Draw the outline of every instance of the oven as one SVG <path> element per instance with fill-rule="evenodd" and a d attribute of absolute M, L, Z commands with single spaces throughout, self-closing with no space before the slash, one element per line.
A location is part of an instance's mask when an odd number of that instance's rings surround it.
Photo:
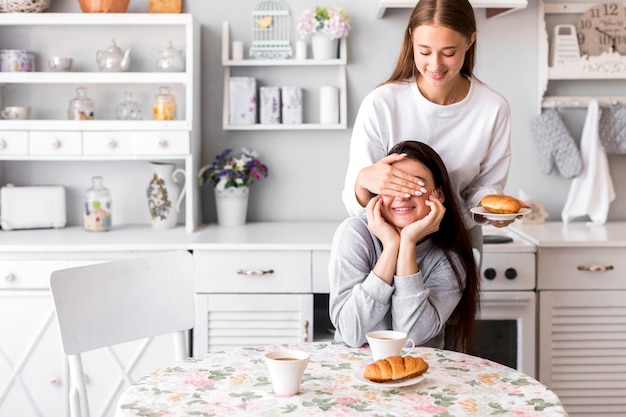
<path fill-rule="evenodd" d="M 536 379 L 536 315 L 536 269 L 535 265 L 536 247 L 532 244 L 517 236 L 513 231 L 486 226 L 483 229 L 484 244 L 481 271 L 481 305 L 480 316 L 476 323 L 474 337 L 474 354 L 514 368 Z"/>

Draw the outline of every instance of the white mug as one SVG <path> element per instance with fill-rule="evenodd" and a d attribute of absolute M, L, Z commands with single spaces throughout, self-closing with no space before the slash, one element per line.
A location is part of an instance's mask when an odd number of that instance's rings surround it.
<path fill-rule="evenodd" d="M 398 356 L 402 355 L 403 348 L 409 341 L 411 346 L 409 351 L 404 355 L 407 355 L 411 353 L 415 347 L 414 341 L 408 338 L 406 333 L 392 330 L 384 330 L 382 331 L 373 331 L 366 334 L 366 335 L 374 360 L 383 359 L 392 356 Z"/>
<path fill-rule="evenodd" d="M 298 350 L 280 349 L 269 352 L 265 354 L 265 359 L 270 375 L 274 392 L 278 395 L 294 395 L 299 391 L 303 374 L 309 362 L 310 356 L 307 352 Z"/>
<path fill-rule="evenodd" d="M 10 119 L 14 120 L 21 119 L 29 119 L 30 117 L 31 108 L 27 106 L 8 106 L 3 108 L 0 112 L 1 117 L 4 119 Z"/>

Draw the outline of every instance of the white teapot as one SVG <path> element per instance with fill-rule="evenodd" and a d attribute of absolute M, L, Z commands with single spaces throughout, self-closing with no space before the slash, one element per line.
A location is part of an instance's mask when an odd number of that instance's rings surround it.
<path fill-rule="evenodd" d="M 97 51 L 97 61 L 100 71 L 116 72 L 119 71 L 127 71 L 130 65 L 130 48 L 124 51 L 116 45 L 115 40 L 113 40 L 111 45 L 108 49 Z"/>
<path fill-rule="evenodd" d="M 161 49 L 159 57 L 156 62 L 157 70 L 167 72 L 179 72 L 184 71 L 185 67 L 185 61 L 180 50 L 176 49 L 172 46 L 172 42 L 171 41 L 167 43 L 165 48 Z"/>

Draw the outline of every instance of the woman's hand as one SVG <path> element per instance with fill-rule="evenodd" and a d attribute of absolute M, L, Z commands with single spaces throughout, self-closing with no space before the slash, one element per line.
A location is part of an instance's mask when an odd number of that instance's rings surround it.
<path fill-rule="evenodd" d="M 385 220 L 382 214 L 381 209 L 383 202 L 382 197 L 378 195 L 370 199 L 366 207 L 366 212 L 369 230 L 380 240 L 383 245 L 383 248 L 396 247 L 399 245 L 400 235 L 396 227 Z"/>
<path fill-rule="evenodd" d="M 445 214 L 446 209 L 442 202 L 442 198 L 437 190 L 433 190 L 424 202 L 431 210 L 425 217 L 410 224 L 403 228 L 401 234 L 402 243 L 405 239 L 408 243 L 413 246 L 425 238 L 432 233 L 436 232 Z"/>
<path fill-rule="evenodd" d="M 415 195 L 419 196 L 427 192 L 422 181 L 398 169 L 392 167 L 391 164 L 405 158 L 406 154 L 392 154 L 383 158 L 374 164 L 362 169 L 357 177 L 355 185 L 355 192 L 357 199 L 362 206 L 366 206 L 372 195 L 374 194 L 405 198 Z"/>
<path fill-rule="evenodd" d="M 381 279 L 389 285 L 392 285 L 398 256 L 398 252 L 400 244 L 400 235 L 395 226 L 386 222 L 382 215 L 381 210 L 383 201 L 381 196 L 375 196 L 367 203 L 366 212 L 369 230 L 382 242 L 383 249 L 372 271 Z"/>

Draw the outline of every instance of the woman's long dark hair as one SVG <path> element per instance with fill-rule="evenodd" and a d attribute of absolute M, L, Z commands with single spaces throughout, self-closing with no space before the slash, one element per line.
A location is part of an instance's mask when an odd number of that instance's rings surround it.
<path fill-rule="evenodd" d="M 398 81 L 411 80 L 417 78 L 417 71 L 414 58 L 414 51 L 412 35 L 415 28 L 424 25 L 440 25 L 451 29 L 462 34 L 469 40 L 476 31 L 476 23 L 473 9 L 468 0 L 420 0 L 411 13 L 407 27 L 404 34 L 401 50 L 395 68 L 386 83 Z M 476 42 L 474 42 L 467 51 L 461 73 L 468 77 L 472 77 L 475 60 L 475 54 Z"/>
<path fill-rule="evenodd" d="M 472 351 L 472 334 L 474 321 L 479 311 L 479 302 L 480 280 L 472 248 L 470 236 L 464 224 L 460 209 L 455 198 L 447 170 L 440 156 L 427 144 L 416 141 L 405 141 L 397 144 L 390 150 L 388 154 L 406 154 L 408 158 L 418 161 L 431 171 L 436 188 L 443 194 L 446 211 L 437 231 L 429 236 L 433 243 L 444 251 L 446 257 L 453 267 L 459 287 L 463 289 L 462 297 L 448 321 L 454 325 L 454 331 L 447 335 L 446 339 L 452 349 L 463 351 Z M 456 254 L 461 261 L 462 269 L 456 267 L 457 263 L 452 260 L 451 254 Z M 462 277 L 466 277 L 463 284 Z"/>

